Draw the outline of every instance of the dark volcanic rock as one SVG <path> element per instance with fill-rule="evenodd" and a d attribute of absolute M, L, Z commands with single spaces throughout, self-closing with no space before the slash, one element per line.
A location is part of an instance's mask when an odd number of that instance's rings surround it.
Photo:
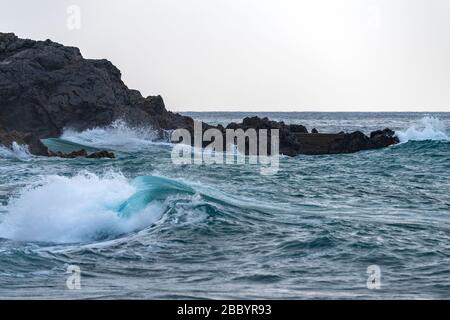
<path fill-rule="evenodd" d="M 101 158 L 108 158 L 113 159 L 115 158 L 115 154 L 111 152 L 105 151 L 98 151 L 100 152 L 95 152 L 87 156 L 87 158 L 92 158 L 96 159 Z"/>
<path fill-rule="evenodd" d="M 114 120 L 122 119 L 132 126 L 149 126 L 159 131 L 162 138 L 165 130 L 184 128 L 194 133 L 194 122 L 192 118 L 168 112 L 160 96 L 143 97 L 138 91 L 129 89 L 122 81 L 120 72 L 109 60 L 100 60 L 84 59 L 79 50 L 73 47 L 67 47 L 49 40 L 41 41 L 21 39 L 10 33 L 0 33 L 0 129 L 0 142 L 10 148 L 14 140 L 19 144 L 28 144 L 31 154 L 57 156 L 68 158 L 78 157 L 99 158 L 103 157 L 114 158 L 114 154 L 107 151 L 103 151 L 89 155 L 84 149 L 69 154 L 49 152 L 39 139 L 59 136 L 65 127 L 79 130 L 110 125 Z M 388 129 L 374 132 L 368 138 L 362 132 L 333 134 L 319 134 L 316 129 L 310 135 L 305 126 L 272 121 L 267 118 L 247 117 L 240 124 L 230 123 L 226 129 L 279 129 L 280 151 L 284 155 L 346 153 L 378 148 L 398 143 L 393 131 Z M 204 123 L 203 131 L 214 127 Z M 216 126 L 221 132 L 225 132 L 224 126 Z"/>
<path fill-rule="evenodd" d="M 57 152 L 49 151 L 49 152 L 48 156 L 53 157 L 67 158 L 69 159 L 82 157 L 85 158 L 92 158 L 96 159 L 103 158 L 107 158 L 114 159 L 116 155 L 112 152 L 106 151 L 100 151 L 89 154 L 87 152 L 85 149 L 80 149 L 82 150 L 75 151 L 68 153 L 64 153 L 59 151 Z"/>
<path fill-rule="evenodd" d="M 282 122 L 271 121 L 266 118 L 251 117 L 253 118 L 245 118 L 241 124 L 233 123 L 227 126 L 227 129 L 242 129 L 246 130 L 250 128 L 261 129 L 279 129 L 279 141 L 280 153 L 285 155 L 292 156 L 303 154 L 310 155 L 331 154 L 350 153 L 363 150 L 376 149 L 399 143 L 399 141 L 392 130 L 388 129 L 372 132 L 369 137 L 359 131 L 351 133 L 327 134 L 322 134 L 315 130 L 310 134 L 303 125 L 287 125 Z"/>
<path fill-rule="evenodd" d="M 109 61 L 84 59 L 78 48 L 68 47 L 49 41 L 36 41 L 18 38 L 13 34 L 0 33 L 0 126 L 8 131 L 15 130 L 34 133 L 40 138 L 59 136 L 65 127 L 81 130 L 93 127 L 107 125 L 117 119 L 123 119 L 132 125 L 149 125 L 157 129 L 171 129 L 190 126 L 191 119 L 167 111 L 160 96 L 143 98 L 138 91 L 128 89 L 121 79 L 121 72 Z"/>
<path fill-rule="evenodd" d="M 95 159 L 106 158 L 114 159 L 116 155 L 112 152 L 106 151 L 100 151 L 89 154 L 87 152 L 84 148 L 80 150 L 71 152 L 72 153 L 65 153 L 59 152 L 61 151 L 55 152 L 49 151 L 49 156 L 53 157 L 68 158 L 76 158 L 80 157 L 87 158 Z"/>
<path fill-rule="evenodd" d="M 70 158 L 87 157 L 88 155 L 86 150 L 84 149 L 80 149 L 82 150 L 75 151 L 68 153 L 64 153 L 60 151 L 55 152 L 51 151 L 49 151 L 49 155 L 47 155 L 51 157 Z"/>
<path fill-rule="evenodd" d="M 88 154 L 86 150 L 83 149 L 78 151 L 74 151 L 70 153 L 54 152 L 48 149 L 35 134 L 31 133 L 26 133 L 15 131 L 5 131 L 0 128 L 0 145 L 10 149 L 12 149 L 14 143 L 21 146 L 26 146 L 31 154 L 39 156 L 57 157 L 66 158 L 75 158 L 79 157 L 92 158 L 115 158 L 114 153 L 107 151 L 101 151 Z"/>
<path fill-rule="evenodd" d="M 48 149 L 41 141 L 37 136 L 31 133 L 26 133 L 15 131 L 15 130 L 7 132 L 1 129 L 0 130 L 0 144 L 8 148 L 12 148 L 14 142 L 19 145 L 27 146 L 30 153 L 36 155 L 44 156 L 48 156 L 49 152 Z"/>

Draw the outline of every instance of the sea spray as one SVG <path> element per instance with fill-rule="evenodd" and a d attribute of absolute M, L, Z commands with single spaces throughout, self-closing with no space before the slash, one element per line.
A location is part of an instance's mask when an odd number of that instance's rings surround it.
<path fill-rule="evenodd" d="M 0 145 L 0 158 L 10 158 L 22 159 L 27 159 L 32 156 L 31 155 L 26 145 L 20 145 L 15 142 L 13 142 L 11 148 L 7 148 L 3 146 Z"/>
<path fill-rule="evenodd" d="M 155 141 L 158 137 L 158 133 L 150 127 L 132 127 L 122 120 L 117 120 L 110 125 L 110 126 L 94 128 L 79 132 L 69 129 L 65 130 L 60 139 L 62 139 L 82 145 L 99 148 L 107 148 L 120 151 L 139 151 L 146 147 L 153 145 Z"/>
<path fill-rule="evenodd" d="M 23 241 L 36 241 L 62 243 L 81 242 L 87 242 L 116 236 L 144 228 L 150 225 L 160 217 L 163 209 L 157 204 L 152 204 L 148 207 L 142 207 L 141 210 L 128 219 L 121 219 L 116 210 L 120 205 L 136 192 L 135 187 L 121 174 L 111 172 L 101 176 L 85 172 L 72 177 L 52 175 L 43 177 L 38 183 L 22 190 L 18 197 L 11 199 L 6 209 L 7 213 L 0 225 L 0 237 Z"/>
<path fill-rule="evenodd" d="M 439 119 L 435 117 L 431 116 L 425 116 L 417 123 L 410 127 L 404 131 L 398 131 L 397 135 L 402 143 L 410 141 L 422 141 L 429 140 L 446 141 L 450 141 L 450 137 L 446 131 L 445 124 Z"/>

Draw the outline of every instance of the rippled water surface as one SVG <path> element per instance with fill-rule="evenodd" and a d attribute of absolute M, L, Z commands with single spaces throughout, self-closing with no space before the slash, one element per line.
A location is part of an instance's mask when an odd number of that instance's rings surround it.
<path fill-rule="evenodd" d="M 329 132 L 361 130 L 365 132 L 386 127 L 394 128 L 403 143 L 385 149 L 342 155 L 281 157 L 279 172 L 274 175 L 261 175 L 258 165 L 175 166 L 170 159 L 171 145 L 153 141 L 155 136 L 149 128 L 131 129 L 119 121 L 109 128 L 98 128 L 79 133 L 68 131 L 60 138 L 45 141 L 51 148 L 70 150 L 82 147 L 114 149 L 119 157 L 115 160 L 67 159 L 32 157 L 18 145 L 13 152 L 0 148 L 0 298 L 290 298 L 297 299 L 320 298 L 450 298 L 450 114 L 328 113 L 272 113 L 260 115 Z M 189 115 L 213 123 L 239 122 L 247 113 L 195 113 Z M 78 265 L 81 270 L 81 290 L 68 290 L 66 286 L 68 265 Z M 367 289 L 367 268 L 372 264 L 381 268 L 381 290 Z"/>

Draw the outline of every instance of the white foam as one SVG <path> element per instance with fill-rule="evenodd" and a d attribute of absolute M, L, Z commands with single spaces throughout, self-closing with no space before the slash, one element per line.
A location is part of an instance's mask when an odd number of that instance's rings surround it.
<path fill-rule="evenodd" d="M 414 141 L 436 140 L 439 141 L 450 141 L 450 137 L 446 130 L 445 125 L 442 121 L 435 117 L 431 116 L 426 116 L 417 123 L 410 127 L 405 131 L 397 131 L 397 135 L 401 142 Z"/>
<path fill-rule="evenodd" d="M 109 126 L 101 128 L 94 128 L 79 132 L 69 129 L 65 130 L 61 138 L 72 142 L 87 146 L 117 150 L 128 151 L 139 151 L 143 147 L 154 144 L 154 142 L 158 136 L 156 131 L 148 127 L 139 127 L 133 128 L 128 126 L 126 122 L 122 120 L 117 120 Z"/>
<path fill-rule="evenodd" d="M 85 172 L 73 177 L 57 176 L 45 176 L 36 184 L 23 190 L 18 197 L 11 199 L 6 208 L 6 213 L 0 225 L 0 237 L 21 241 L 39 241 L 59 243 L 70 243 L 89 242 L 143 229 L 158 220 L 163 210 L 162 205 L 151 204 L 128 219 L 119 218 L 115 209 L 119 205 L 134 193 L 135 189 L 123 175 L 115 173 L 110 173 L 100 176 Z"/>
<path fill-rule="evenodd" d="M 26 159 L 30 157 L 31 155 L 28 149 L 28 146 L 24 145 L 20 145 L 15 142 L 13 142 L 11 148 L 11 149 L 1 146 L 0 147 L 0 158 L 9 158 Z"/>

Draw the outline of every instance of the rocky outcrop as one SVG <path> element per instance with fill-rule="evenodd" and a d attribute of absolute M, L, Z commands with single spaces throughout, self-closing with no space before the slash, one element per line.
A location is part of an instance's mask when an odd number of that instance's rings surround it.
<path fill-rule="evenodd" d="M 267 118 L 251 117 L 253 118 L 245 118 L 241 124 L 233 123 L 229 124 L 225 129 L 241 129 L 246 130 L 250 128 L 261 129 L 279 129 L 279 150 L 281 154 L 292 156 L 301 154 L 310 155 L 330 154 L 351 153 L 364 150 L 383 148 L 395 144 L 399 143 L 399 139 L 395 136 L 395 132 L 389 129 L 372 132 L 369 137 L 361 132 L 331 134 L 319 133 L 314 128 L 310 134 L 305 127 L 300 125 L 288 125 L 282 122 L 271 121 Z"/>
<path fill-rule="evenodd" d="M 87 158 L 94 159 L 107 158 L 111 159 L 115 159 L 115 155 L 113 152 L 105 151 L 98 151 L 100 152 L 95 152 L 88 155 L 87 154 Z"/>
<path fill-rule="evenodd" d="M 6 131 L 0 128 L 0 144 L 6 147 L 12 149 L 14 142 L 18 145 L 26 145 L 30 153 L 35 155 L 44 156 L 49 156 L 49 151 L 48 149 L 35 134 L 19 132 L 14 130 L 12 131 Z"/>
<path fill-rule="evenodd" d="M 165 130 L 181 128 L 194 132 L 194 122 L 192 118 L 172 113 L 166 110 L 163 100 L 160 96 L 151 96 L 144 98 L 138 91 L 130 89 L 122 82 L 120 71 L 108 60 L 95 60 L 83 58 L 78 48 L 64 46 L 49 40 L 37 41 L 19 38 L 11 33 L 0 33 L 0 129 L 0 143 L 10 147 L 13 141 L 19 144 L 28 144 L 31 154 L 55 156 L 70 158 L 81 156 L 91 158 L 114 158 L 114 154 L 104 151 L 88 155 L 85 149 L 67 154 L 51 152 L 40 142 L 39 138 L 58 137 L 66 127 L 79 130 L 108 125 L 118 119 L 122 119 L 132 126 L 150 126 L 163 136 Z M 280 152 L 286 155 L 347 153 L 385 147 L 399 142 L 390 129 L 373 132 L 369 137 L 360 132 L 332 134 L 322 134 L 315 130 L 310 133 L 301 125 L 272 121 L 266 118 L 253 117 L 244 119 L 242 123 L 231 123 L 225 128 L 221 126 L 214 127 L 223 132 L 227 129 L 278 129 L 280 133 Z M 214 126 L 203 124 L 204 131 Z"/>
<path fill-rule="evenodd" d="M 149 125 L 157 129 L 170 129 L 189 126 L 190 118 L 168 112 L 160 96 L 143 97 L 138 91 L 129 89 L 122 81 L 120 72 L 109 60 L 98 60 L 84 59 L 78 48 L 64 46 L 49 40 L 39 41 L 20 39 L 12 33 L 0 33 L 0 126 L 8 131 L 13 130 L 32 133 L 40 138 L 55 137 L 59 136 L 65 127 L 80 130 L 107 125 L 117 119 L 123 119 L 132 125 Z"/>
<path fill-rule="evenodd" d="M 49 156 L 54 157 L 67 158 L 71 159 L 72 158 L 78 158 L 80 157 L 92 159 L 97 159 L 104 158 L 115 159 L 115 154 L 112 152 L 106 151 L 102 151 L 94 152 L 90 154 L 84 149 L 80 149 L 82 150 L 75 151 L 68 153 L 64 153 L 59 151 L 57 152 L 49 151 L 48 157 Z"/>

